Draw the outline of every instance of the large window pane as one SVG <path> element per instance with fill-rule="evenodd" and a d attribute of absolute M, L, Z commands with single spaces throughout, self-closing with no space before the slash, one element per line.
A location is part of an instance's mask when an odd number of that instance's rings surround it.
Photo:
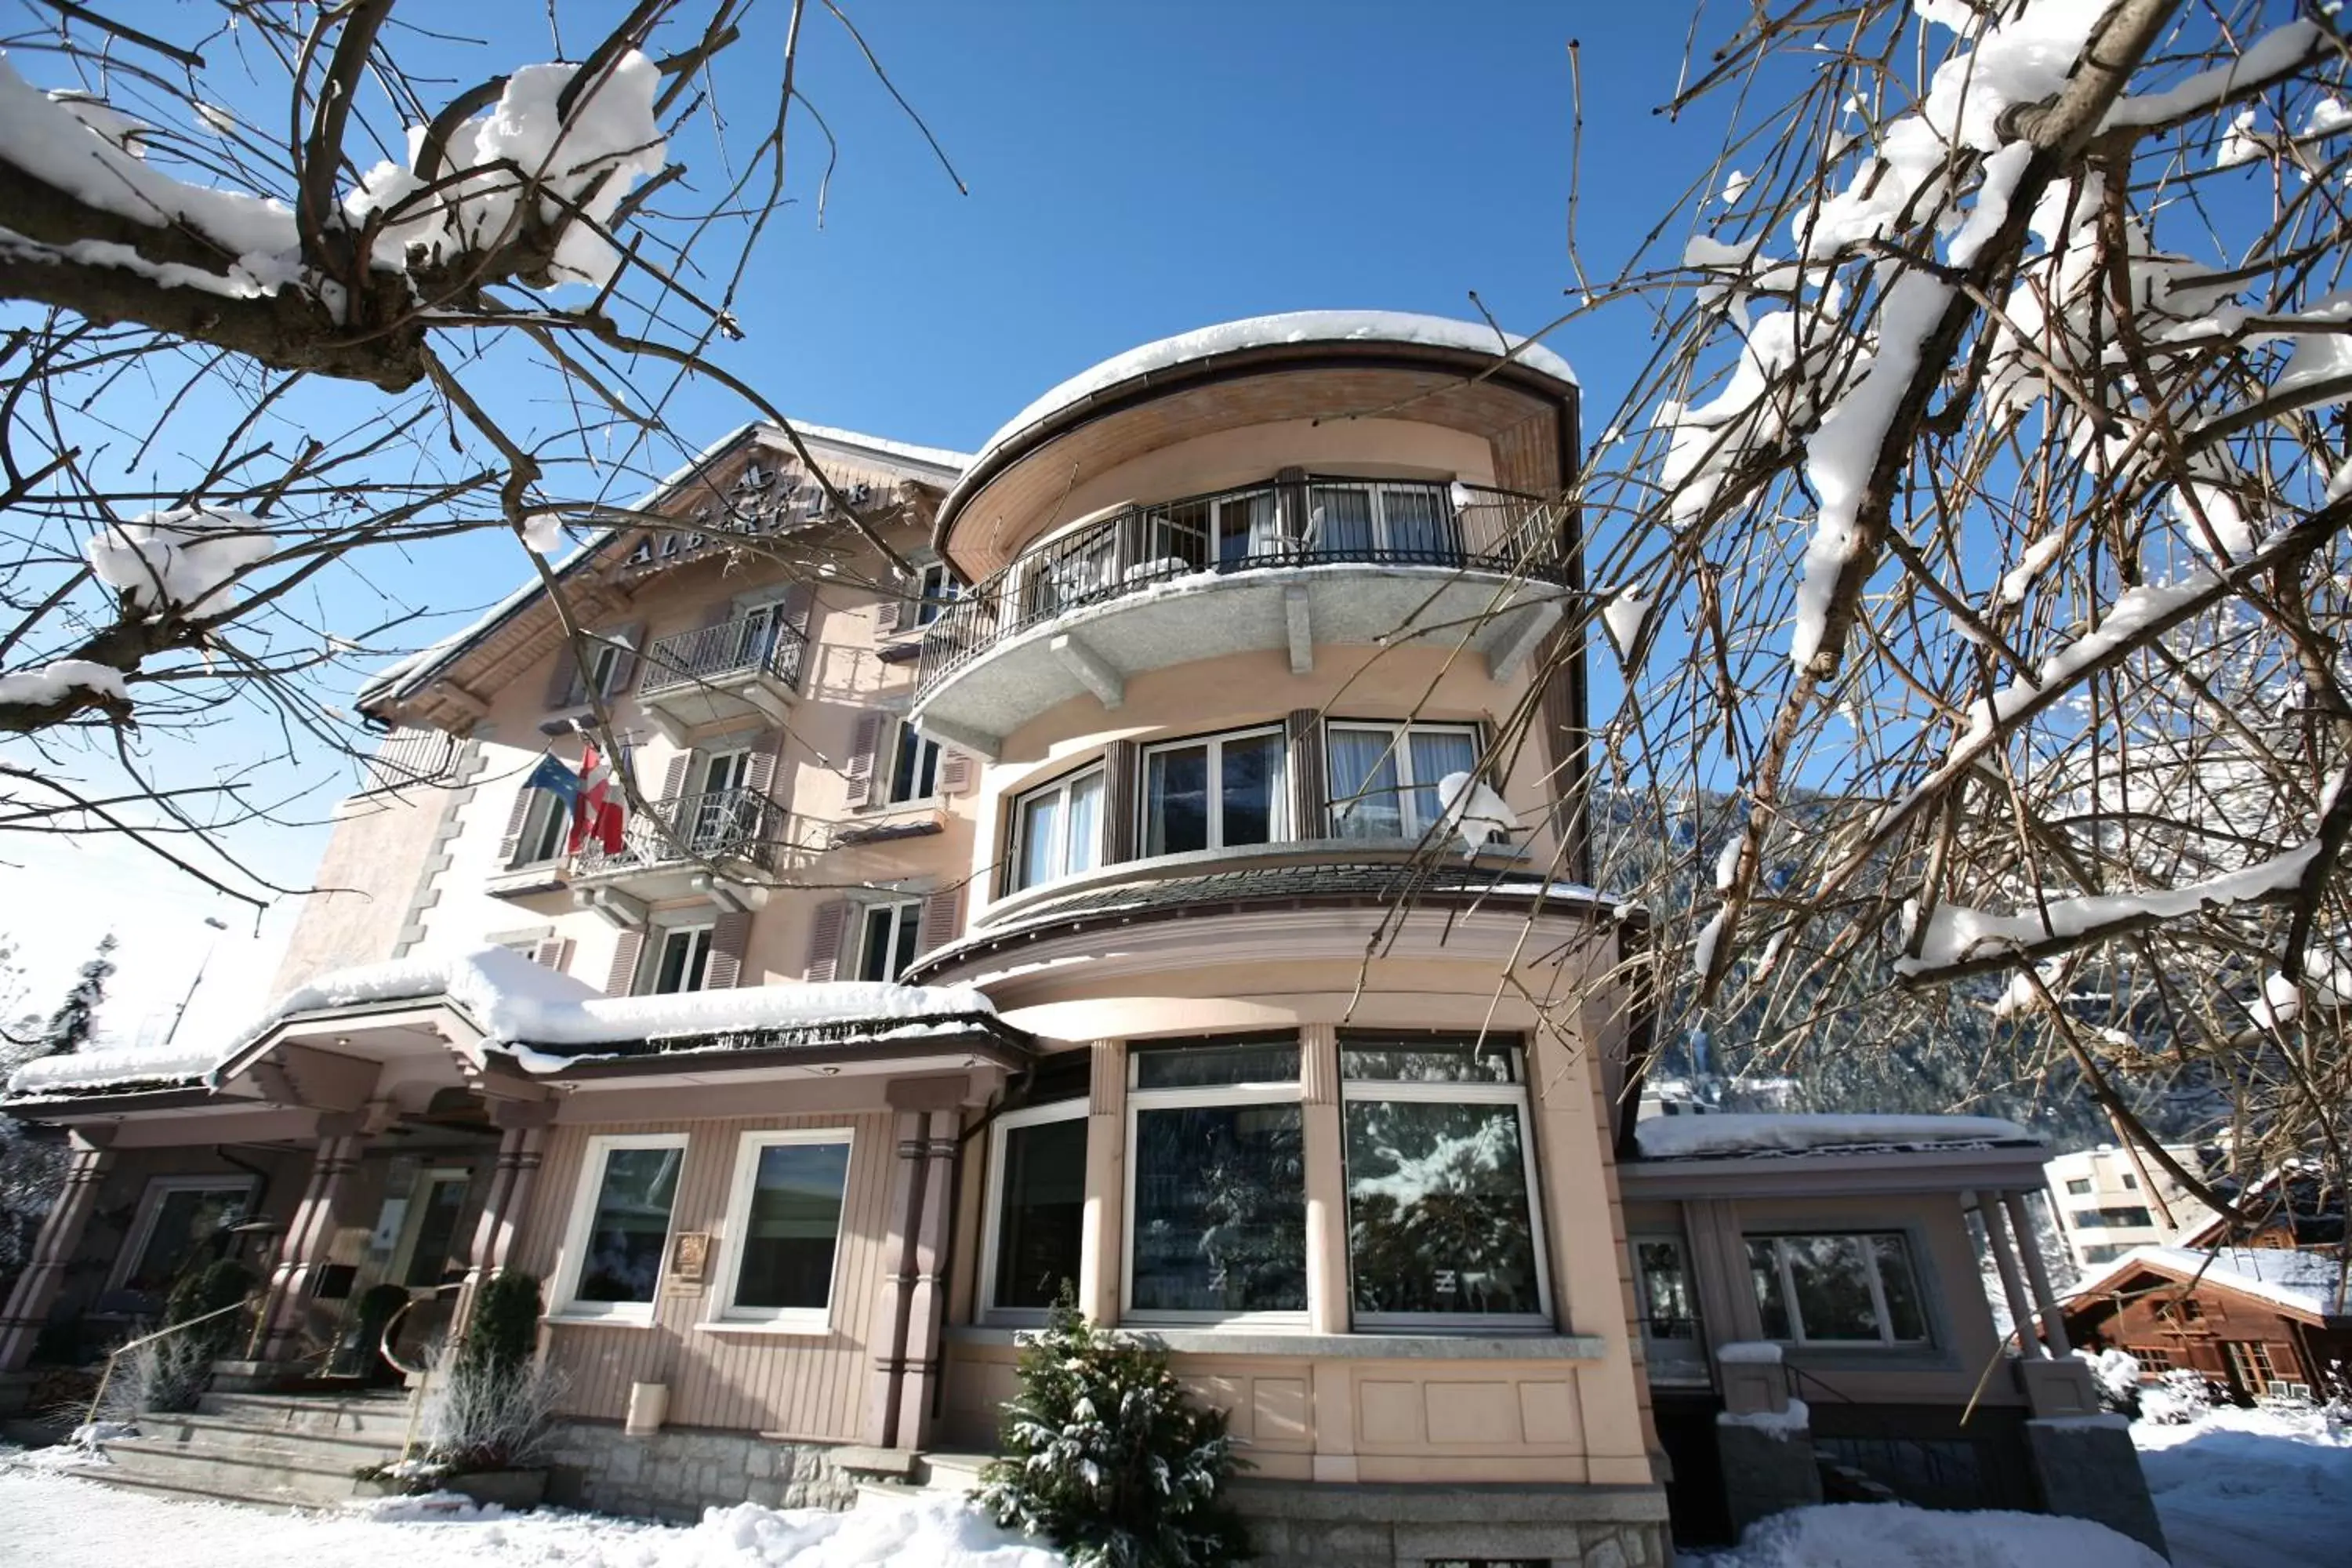
<path fill-rule="evenodd" d="M 137 1263 L 124 1281 L 125 1289 L 146 1292 L 164 1293 L 193 1261 L 211 1261 L 211 1245 L 221 1231 L 243 1219 L 250 1189 L 242 1183 L 233 1187 L 178 1188 L 165 1191 L 156 1204 L 153 1221 Z"/>
<path fill-rule="evenodd" d="M 1920 1342 L 1927 1338 L 1923 1310 L 1902 1235 L 1884 1234 L 1871 1237 L 1892 1337 L 1897 1341 Z"/>
<path fill-rule="evenodd" d="M 1255 559 L 1260 562 L 1275 554 L 1280 542 L 1277 499 L 1273 491 L 1264 491 L 1239 498 L 1230 498 L 1218 503 L 1218 562 L 1224 566 L 1237 566 Z"/>
<path fill-rule="evenodd" d="M 1513 1105 L 1350 1100 L 1345 1106 L 1345 1141 L 1354 1306 L 1367 1313 L 1534 1314 L 1541 1310 L 1518 1111 Z"/>
<path fill-rule="evenodd" d="M 1269 843 L 1278 837 L 1286 743 L 1282 734 L 1272 732 L 1224 741 L 1221 748 L 1222 844 L 1228 846 Z"/>
<path fill-rule="evenodd" d="M 1297 1084 L 1300 1077 L 1300 1047 L 1296 1039 L 1253 1041 L 1202 1046 L 1140 1047 L 1135 1053 L 1136 1087 L 1139 1090 L 1250 1084 Z"/>
<path fill-rule="evenodd" d="M 1413 729 L 1408 735 L 1412 779 L 1412 815 L 1408 831 L 1416 835 L 1424 831 L 1442 816 L 1443 805 L 1437 785 L 1451 773 L 1475 773 L 1477 757 L 1475 738 L 1468 731 Z"/>
<path fill-rule="evenodd" d="M 1645 1331 L 1653 1340 L 1685 1341 L 1696 1339 L 1696 1313 L 1680 1245 L 1673 1240 L 1645 1239 L 1635 1242 L 1634 1251 L 1645 1316 Z"/>
<path fill-rule="evenodd" d="M 1393 748 L 1394 735 L 1387 730 L 1332 728 L 1328 731 L 1328 774 L 1335 829 L 1339 837 L 1356 838 L 1397 837 L 1404 833 L 1398 788 L 1398 763 Z"/>
<path fill-rule="evenodd" d="M 1143 1109 L 1135 1113 L 1134 1204 L 1131 1230 L 1132 1305 L 1139 1311 L 1243 1312 L 1302 1310 L 1307 1307 L 1301 1111 L 1297 1104 Z"/>
<path fill-rule="evenodd" d="M 1004 1308 L 1050 1309 L 1076 1280 L 1081 1244 L 1087 1121 L 1082 1115 L 1007 1130 L 1004 1138 L 993 1304 Z"/>
<path fill-rule="evenodd" d="M 1209 747 L 1204 744 L 1159 750 L 1148 753 L 1146 772 L 1146 855 L 1156 856 L 1205 849 L 1210 846 Z"/>
<path fill-rule="evenodd" d="M 1518 1081 L 1517 1047 L 1507 1040 L 1353 1040 L 1343 1037 L 1340 1042 L 1341 1073 L 1346 1080 L 1431 1083 L 1507 1083 Z"/>
<path fill-rule="evenodd" d="M 653 1300 L 684 1152 L 680 1148 L 623 1148 L 607 1150 L 575 1298 L 587 1302 L 649 1303 Z"/>
<path fill-rule="evenodd" d="M 1383 489 L 1381 499 L 1387 534 L 1387 549 L 1393 553 L 1414 561 L 1438 562 L 1451 559 L 1446 544 L 1445 513 L 1440 492 L 1433 487 L 1390 487 Z"/>
<path fill-rule="evenodd" d="M 1312 489 L 1310 502 L 1310 526 L 1317 549 L 1320 553 L 1360 559 L 1370 554 L 1373 544 L 1372 496 L 1369 487 L 1317 486 Z"/>
<path fill-rule="evenodd" d="M 1837 1340 L 1875 1342 L 1880 1338 L 1869 1282 L 1870 1263 L 1860 1237 L 1852 1236 L 1780 1237 L 1802 1335 L 1809 1342 Z"/>
<path fill-rule="evenodd" d="M 1022 807 L 1020 886 L 1026 888 L 1050 879 L 1058 874 L 1064 812 L 1064 795 L 1057 790 L 1045 792 L 1025 802 Z"/>
<path fill-rule="evenodd" d="M 1786 1299 L 1780 1276 L 1777 1248 L 1770 1239 L 1748 1241 L 1747 1245 L 1752 1288 L 1759 1310 L 1763 1335 L 1769 1340 L 1790 1340 L 1792 1336 Z"/>
<path fill-rule="evenodd" d="M 771 1144 L 759 1150 L 734 1300 L 737 1308 L 772 1310 L 824 1309 L 828 1303 L 849 1154 L 846 1142 Z"/>

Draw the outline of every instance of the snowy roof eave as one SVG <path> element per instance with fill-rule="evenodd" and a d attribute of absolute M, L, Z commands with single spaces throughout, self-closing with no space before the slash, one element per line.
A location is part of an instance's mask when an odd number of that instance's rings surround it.
<path fill-rule="evenodd" d="M 2042 1150 L 2046 1141 L 2014 1122 L 1993 1118 L 1926 1115 L 1862 1115 L 1730 1112 L 1649 1118 L 1636 1124 L 1635 1140 L 1643 1161 L 1733 1160 L 2002 1148 Z"/>
<path fill-rule="evenodd" d="M 1058 424 L 1110 391 L 1177 368 L 1251 350 L 1305 344 L 1380 344 L 1428 347 L 1480 353 L 1540 374 L 1570 389 L 1581 388 L 1576 373 L 1561 355 L 1536 341 L 1504 332 L 1490 325 L 1412 312 L 1372 310 L 1299 310 L 1244 319 L 1193 330 L 1130 349 L 1101 362 L 1052 387 L 1001 426 L 971 458 L 939 510 L 943 526 L 989 478 L 1004 453 L 1044 426 Z"/>
<path fill-rule="evenodd" d="M 2231 1258 L 2187 1247 L 2140 1245 L 2114 1261 L 2104 1274 L 2076 1289 L 2067 1300 L 2068 1308 L 2084 1307 L 2137 1270 L 2151 1270 L 2185 1284 L 2194 1281 L 2200 1288 L 2209 1285 L 2260 1300 L 2270 1305 L 2307 1315 L 2315 1321 L 2352 1316 L 2352 1300 L 2347 1300 L 2340 1279 L 2326 1286 L 2336 1292 L 2334 1304 L 2305 1288 L 2244 1272 Z M 2227 1248 L 2222 1252 L 2249 1255 L 2257 1269 L 2262 1266 L 2262 1255 L 2275 1253 L 2284 1258 L 2312 1258 L 2316 1248 Z M 2337 1260 L 2320 1251 L 2316 1259 L 2333 1270 Z"/>

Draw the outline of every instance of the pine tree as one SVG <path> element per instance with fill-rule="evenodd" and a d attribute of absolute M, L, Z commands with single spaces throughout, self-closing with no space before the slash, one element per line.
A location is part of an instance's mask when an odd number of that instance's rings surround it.
<path fill-rule="evenodd" d="M 66 998 L 45 1025 L 41 1038 L 44 1055 L 55 1056 L 78 1051 L 91 1038 L 98 1009 L 104 1002 L 106 984 L 117 970 L 111 957 L 118 941 L 110 931 L 100 939 L 95 955 L 82 966 Z"/>

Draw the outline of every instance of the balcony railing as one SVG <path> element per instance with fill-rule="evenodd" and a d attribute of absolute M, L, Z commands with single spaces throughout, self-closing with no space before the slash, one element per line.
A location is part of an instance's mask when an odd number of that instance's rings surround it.
<path fill-rule="evenodd" d="M 790 689 L 798 687 L 805 649 L 805 636 L 769 609 L 705 628 L 656 639 L 648 647 L 641 691 L 651 694 L 688 687 L 707 686 L 740 677 L 765 674 Z"/>
<path fill-rule="evenodd" d="M 988 648 L 1073 609 L 1138 595 L 1161 583 L 1195 575 L 1335 563 L 1433 566 L 1564 582 L 1570 563 L 1556 508 L 1530 496 L 1485 487 L 1317 476 L 1132 508 L 1055 540 L 1002 569 L 944 608 L 925 633 L 917 700 L 952 670 Z"/>
<path fill-rule="evenodd" d="M 777 844 L 780 813 L 764 795 L 741 787 L 669 798 L 653 803 L 651 814 L 634 816 L 626 824 L 621 850 L 612 853 L 594 844 L 584 847 L 573 861 L 574 876 L 590 876 L 701 862 L 746 861 L 766 869 L 772 864 Z"/>

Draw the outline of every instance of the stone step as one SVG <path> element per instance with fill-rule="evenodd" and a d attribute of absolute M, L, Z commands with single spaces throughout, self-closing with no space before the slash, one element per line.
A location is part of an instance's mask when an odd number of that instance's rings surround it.
<path fill-rule="evenodd" d="M 409 1395 L 396 1391 L 380 1394 L 331 1395 L 275 1394 L 207 1392 L 199 1398 L 198 1414 L 229 1419 L 249 1426 L 268 1426 L 292 1433 L 316 1433 L 328 1436 L 388 1436 L 397 1443 L 408 1430 Z"/>
<path fill-rule="evenodd" d="M 140 1439 L 171 1443 L 194 1451 L 246 1455 L 299 1464 L 329 1465 L 341 1463 L 351 1468 L 399 1457 L 404 1432 L 315 1432 L 256 1423 L 242 1417 L 196 1414 L 148 1414 L 138 1422 Z"/>
<path fill-rule="evenodd" d="M 220 1503 L 273 1510 L 330 1506 L 309 1500 L 278 1497 L 257 1498 L 192 1485 L 166 1482 L 149 1476 L 129 1472 L 115 1466 L 100 1463 L 58 1468 L 53 1473 L 68 1475 L 101 1485 L 171 1500 Z"/>
<path fill-rule="evenodd" d="M 77 1468 L 102 1480 L 141 1482 L 264 1503 L 302 1506 L 333 1505 L 359 1495 L 354 1466 L 305 1456 L 295 1458 L 193 1447 L 173 1441 L 142 1437 L 110 1440 L 103 1447 L 104 1463 Z"/>
<path fill-rule="evenodd" d="M 998 1456 L 987 1453 L 924 1452 L 917 1467 L 917 1484 L 925 1490 L 951 1492 L 961 1495 L 978 1489 L 982 1469 Z"/>

